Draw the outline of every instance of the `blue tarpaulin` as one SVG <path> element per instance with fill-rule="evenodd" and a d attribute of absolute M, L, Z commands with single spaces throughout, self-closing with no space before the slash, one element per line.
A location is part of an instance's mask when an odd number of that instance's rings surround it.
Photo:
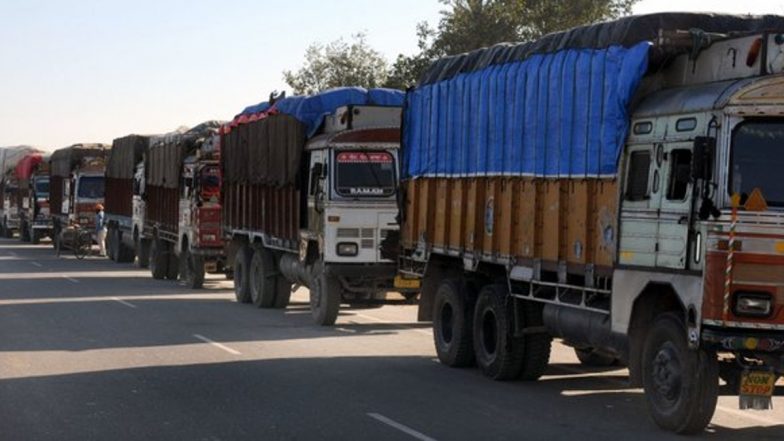
<path fill-rule="evenodd" d="M 609 176 L 617 174 L 618 162 L 629 128 L 629 104 L 647 68 L 650 43 L 644 42 L 628 48 L 616 45 L 601 49 L 568 49 L 546 54 L 535 54 L 522 61 L 492 65 L 485 68 L 421 86 L 409 92 L 407 96 L 404 132 L 404 174 L 411 178 L 430 176 L 507 176 L 574 177 Z"/>
<path fill-rule="evenodd" d="M 298 96 L 282 99 L 276 102 L 273 107 L 281 113 L 289 115 L 306 125 L 307 136 L 312 137 L 321 125 L 325 116 L 333 112 L 340 107 L 351 105 L 370 105 L 394 107 L 402 106 L 405 98 L 403 91 L 388 89 L 367 89 L 356 87 L 346 87 L 333 89 L 310 96 Z M 265 102 L 260 104 L 246 108 L 239 116 L 268 111 L 271 107 L 269 103 Z"/>

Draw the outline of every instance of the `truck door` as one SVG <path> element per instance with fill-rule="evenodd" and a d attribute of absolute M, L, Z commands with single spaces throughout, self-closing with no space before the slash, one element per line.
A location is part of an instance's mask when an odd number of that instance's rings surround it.
<path fill-rule="evenodd" d="M 308 231 L 313 232 L 319 231 L 321 227 L 323 210 L 327 190 L 325 187 L 326 181 L 325 179 L 328 168 L 326 162 L 327 156 L 324 151 L 320 150 L 311 152 L 309 172 L 308 195 L 307 199 L 308 213 Z"/>
<path fill-rule="evenodd" d="M 659 210 L 657 234 L 656 259 L 656 267 L 676 269 L 687 269 L 691 220 L 693 204 L 692 200 L 693 184 L 691 180 L 692 152 L 693 142 L 672 142 L 659 145 L 659 149 L 662 150 L 661 165 L 658 170 L 661 176 L 661 183 L 657 196 Z"/>

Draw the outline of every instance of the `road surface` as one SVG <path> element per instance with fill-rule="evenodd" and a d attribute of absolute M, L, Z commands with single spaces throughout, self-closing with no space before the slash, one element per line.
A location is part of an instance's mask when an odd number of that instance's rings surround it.
<path fill-rule="evenodd" d="M 570 348 L 556 344 L 547 376 L 537 383 L 494 383 L 482 377 L 476 369 L 449 369 L 436 362 L 429 326 L 415 322 L 416 307 L 407 305 L 344 311 L 333 329 L 311 325 L 306 292 L 296 292 L 293 304 L 285 311 L 260 310 L 234 303 L 230 282 L 211 277 L 204 291 L 191 291 L 172 282 L 152 280 L 147 272 L 94 257 L 80 262 L 69 256 L 57 258 L 48 245 L 33 246 L 6 239 L 0 243 L 0 440 L 355 440 L 603 440 L 607 439 L 666 440 L 684 439 L 661 431 L 648 419 L 641 390 L 626 388 L 626 370 L 587 370 L 579 366 Z M 736 397 L 722 396 L 713 423 L 702 438 L 712 440 L 784 440 L 784 387 L 780 387 L 773 412 L 738 412 Z"/>

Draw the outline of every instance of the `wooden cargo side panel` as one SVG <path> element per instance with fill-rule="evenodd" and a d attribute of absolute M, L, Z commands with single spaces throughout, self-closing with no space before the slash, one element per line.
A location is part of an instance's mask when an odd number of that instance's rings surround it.
<path fill-rule="evenodd" d="M 591 191 L 591 183 L 587 180 L 572 180 L 568 182 L 568 207 L 565 211 L 566 238 L 565 239 L 567 263 L 582 265 L 588 263 L 591 243 L 588 238 L 588 226 L 592 225 L 589 208 L 591 204 L 591 200 L 596 197 Z"/>
<path fill-rule="evenodd" d="M 466 221 L 464 233 L 466 251 L 476 253 L 481 253 L 483 248 L 484 228 L 485 190 L 485 184 L 484 179 L 476 178 L 470 178 L 467 184 L 467 199 L 465 215 Z"/>
<path fill-rule="evenodd" d="M 451 193 L 448 179 L 437 179 L 435 183 L 436 188 L 435 192 L 436 194 L 434 203 L 435 207 L 433 245 L 437 247 L 444 248 L 448 247 L 449 223 L 450 219 L 448 212 L 450 207 Z"/>
<path fill-rule="evenodd" d="M 594 230 L 595 250 L 592 259 L 594 264 L 598 267 L 612 268 L 616 260 L 617 241 L 619 232 L 618 227 L 618 185 L 616 179 L 603 179 L 595 181 L 595 189 L 594 194 L 596 195 L 593 212 L 592 221 L 594 224 Z"/>
<path fill-rule="evenodd" d="M 514 206 L 514 219 L 515 225 L 513 237 L 513 253 L 523 260 L 528 261 L 535 258 L 537 239 L 537 217 L 536 213 L 538 193 L 537 189 L 537 185 L 534 180 L 526 178 L 518 178 L 514 180 L 514 189 L 512 195 Z"/>
<path fill-rule="evenodd" d="M 548 180 L 541 184 L 541 194 L 542 206 L 537 214 L 543 216 L 541 224 L 541 250 L 539 257 L 544 261 L 555 263 L 560 260 L 560 246 L 561 230 L 564 220 L 561 215 L 561 186 L 560 182 Z"/>
<path fill-rule="evenodd" d="M 496 217 L 497 219 L 495 233 L 495 246 L 501 256 L 514 256 L 513 239 L 516 229 L 516 223 L 514 218 L 515 196 L 515 179 L 504 178 L 501 182 L 498 200 Z"/>
<path fill-rule="evenodd" d="M 464 212 L 466 205 L 466 179 L 446 179 L 450 187 L 451 197 L 449 204 L 450 209 L 448 214 L 449 218 L 448 248 L 452 250 L 462 250 L 465 244 L 464 239 L 465 219 Z"/>

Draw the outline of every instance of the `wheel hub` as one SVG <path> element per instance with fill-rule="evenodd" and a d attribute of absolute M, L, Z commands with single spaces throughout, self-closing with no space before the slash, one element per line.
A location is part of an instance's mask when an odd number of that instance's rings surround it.
<path fill-rule="evenodd" d="M 682 374 L 681 363 L 677 356 L 677 353 L 670 343 L 666 343 L 659 350 L 654 359 L 652 368 L 653 382 L 656 392 L 664 399 L 670 402 L 676 401 L 680 394 L 682 383 Z"/>

